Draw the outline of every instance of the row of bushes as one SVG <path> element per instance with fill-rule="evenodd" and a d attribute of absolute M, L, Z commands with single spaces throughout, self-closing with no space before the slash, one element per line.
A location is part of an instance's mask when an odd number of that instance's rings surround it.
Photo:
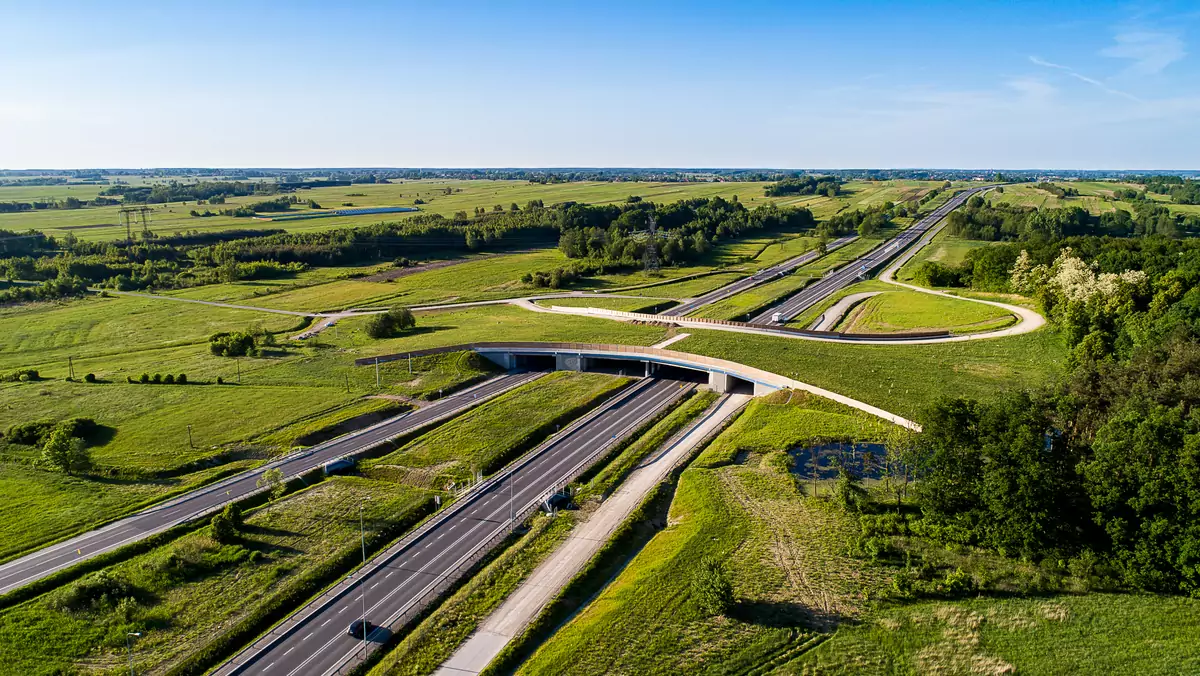
<path fill-rule="evenodd" d="M 42 379 L 38 371 L 33 369 L 21 369 L 0 376 L 0 382 L 22 382 L 37 381 Z"/>
<path fill-rule="evenodd" d="M 187 385 L 189 382 L 186 373 L 181 373 L 177 375 L 156 373 L 152 375 L 143 372 L 136 380 L 131 376 L 127 378 L 127 382 L 133 384 L 168 384 Z M 93 379 L 87 382 L 94 382 L 94 377 L 91 373 L 87 375 Z"/>

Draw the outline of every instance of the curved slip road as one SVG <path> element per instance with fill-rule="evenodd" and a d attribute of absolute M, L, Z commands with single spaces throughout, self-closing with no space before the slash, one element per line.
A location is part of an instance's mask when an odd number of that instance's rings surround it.
<path fill-rule="evenodd" d="M 166 530 L 176 525 L 203 517 L 234 501 L 240 500 L 260 491 L 257 482 L 268 469 L 279 468 L 286 479 L 304 474 L 336 458 L 361 452 L 394 438 L 455 415 L 475 405 L 535 379 L 542 374 L 536 373 L 506 374 L 372 426 L 288 456 L 206 487 L 200 488 L 97 529 L 44 548 L 0 566 L 0 593 L 7 592 L 93 557 Z"/>
<path fill-rule="evenodd" d="M 818 251 L 813 250 L 792 258 L 709 292 L 658 314 L 662 316 L 678 317 L 686 315 L 698 309 L 750 289 L 784 275 L 803 265 L 810 263 L 821 256 Z M 827 245 L 827 254 L 857 239 L 857 236 L 846 236 L 834 240 Z"/>
<path fill-rule="evenodd" d="M 869 291 L 860 293 L 850 294 L 840 299 L 820 316 L 812 326 L 812 330 L 821 331 L 832 331 L 845 314 L 855 305 L 859 302 L 884 292 L 878 291 Z"/>
<path fill-rule="evenodd" d="M 962 301 L 979 303 L 1000 308 L 1013 313 L 1019 320 L 1017 324 L 1004 329 L 971 335 L 991 338 L 1018 335 L 1031 332 L 1040 328 L 1046 323 L 1045 317 L 1034 310 L 1015 305 L 980 299 L 970 298 L 906 283 L 895 280 L 895 273 L 929 243 L 944 225 L 927 232 L 917 244 L 898 258 L 881 273 L 880 281 L 914 291 L 951 298 Z M 967 336 L 957 336 L 962 338 Z"/>
<path fill-rule="evenodd" d="M 841 289 L 855 282 L 895 257 L 973 195 L 991 188 L 987 186 L 968 189 L 956 195 L 928 215 L 893 238 L 883 243 L 857 259 L 832 272 L 776 306 L 757 315 L 750 320 L 750 324 L 776 324 L 771 318 L 779 312 L 783 324 Z"/>
<path fill-rule="evenodd" d="M 347 627 L 362 615 L 364 592 L 367 618 L 372 624 L 393 629 L 400 627 L 449 580 L 464 571 L 474 557 L 498 543 L 510 529 L 510 513 L 520 521 L 546 498 L 599 458 L 614 443 L 632 433 L 657 414 L 675 402 L 695 385 L 671 380 L 644 380 L 634 385 L 580 423 L 555 436 L 457 502 L 412 535 L 374 559 L 217 670 L 215 674 L 323 675 L 348 672 L 364 657 L 364 648 L 371 652 L 389 635 L 386 629 L 376 630 L 367 642 L 348 636 Z"/>

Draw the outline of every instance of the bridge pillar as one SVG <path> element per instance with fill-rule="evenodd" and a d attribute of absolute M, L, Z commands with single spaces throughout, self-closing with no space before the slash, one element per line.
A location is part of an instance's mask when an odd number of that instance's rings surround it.
<path fill-rule="evenodd" d="M 584 367 L 583 360 L 579 355 L 571 354 L 560 354 L 555 355 L 556 362 L 555 366 L 556 370 L 582 371 Z"/>
<path fill-rule="evenodd" d="M 658 370 L 656 362 L 647 361 L 644 362 L 645 368 L 645 377 L 649 378 L 653 376 L 656 372 Z"/>
<path fill-rule="evenodd" d="M 754 387 L 753 395 L 757 397 L 767 395 L 777 390 L 761 383 L 755 382 Z"/>
<path fill-rule="evenodd" d="M 711 390 L 718 393 L 727 393 L 731 391 L 732 387 L 732 379 L 728 374 L 717 372 L 709 372 L 709 381 L 708 385 Z"/>

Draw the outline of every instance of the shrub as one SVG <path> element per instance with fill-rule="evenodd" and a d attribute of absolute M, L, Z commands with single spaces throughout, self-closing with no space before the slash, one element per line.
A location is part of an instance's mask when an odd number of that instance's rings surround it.
<path fill-rule="evenodd" d="M 369 337 L 377 339 L 387 338 L 415 327 L 416 321 L 410 310 L 404 307 L 398 306 L 392 308 L 385 314 L 375 315 L 368 323 L 366 329 Z"/>
<path fill-rule="evenodd" d="M 21 423 L 10 426 L 5 432 L 5 436 L 10 443 L 29 445 L 41 445 L 55 427 L 55 422 L 47 420 Z"/>
<path fill-rule="evenodd" d="M 233 357 L 248 356 L 257 356 L 258 352 L 253 334 L 248 332 L 224 332 L 215 334 L 210 337 L 210 352 L 217 356 Z"/>
<path fill-rule="evenodd" d="M 187 376 L 185 373 L 180 373 L 176 378 L 176 384 L 185 385 L 188 383 Z"/>
<path fill-rule="evenodd" d="M 100 570 L 85 577 L 65 588 L 52 603 L 57 609 L 73 611 L 113 608 L 121 601 L 136 595 L 136 589 L 125 579 L 106 570 Z"/>
<path fill-rule="evenodd" d="M 139 382 L 143 384 L 149 383 L 150 381 L 150 377 L 148 373 L 143 373 L 140 377 Z"/>
<path fill-rule="evenodd" d="M 943 586 L 945 593 L 951 596 L 964 596 L 974 591 L 975 587 L 974 581 L 970 574 L 965 572 L 961 568 L 957 568 L 956 570 L 947 574 L 944 581 Z"/>
<path fill-rule="evenodd" d="M 163 383 L 169 385 L 175 383 L 175 379 L 174 375 L 170 374 L 166 374 L 163 379 Z"/>
<path fill-rule="evenodd" d="M 40 374 L 37 370 L 29 369 L 22 369 L 6 374 L 0 378 L 0 382 L 25 382 L 41 380 Z"/>
<path fill-rule="evenodd" d="M 224 381 L 222 377 L 218 376 L 215 382 L 219 385 L 223 385 Z"/>
<path fill-rule="evenodd" d="M 733 600 L 732 587 L 723 565 L 715 559 L 710 557 L 706 557 L 701 560 L 699 569 L 693 579 L 692 590 L 702 611 L 709 616 L 724 615 L 732 606 Z"/>
<path fill-rule="evenodd" d="M 96 383 L 96 377 L 94 373 L 89 373 L 85 375 L 84 380 L 87 383 Z"/>
<path fill-rule="evenodd" d="M 151 382 L 155 384 L 161 384 L 163 379 L 161 374 L 156 373 L 151 377 Z"/>
<path fill-rule="evenodd" d="M 223 511 L 215 514 L 211 520 L 211 527 L 212 537 L 219 542 L 227 544 L 233 542 L 237 537 L 237 530 L 227 511 Z"/>

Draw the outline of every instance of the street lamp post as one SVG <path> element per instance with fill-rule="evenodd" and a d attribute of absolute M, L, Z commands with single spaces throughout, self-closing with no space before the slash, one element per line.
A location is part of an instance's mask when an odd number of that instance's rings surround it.
<path fill-rule="evenodd" d="M 365 540 L 365 530 L 363 518 L 363 512 L 366 500 L 371 499 L 367 496 L 360 504 L 360 538 L 362 550 L 362 559 L 363 565 L 360 571 L 360 592 L 362 604 L 362 637 L 363 657 L 366 658 L 368 626 L 366 616 L 365 579 L 366 575 Z"/>
<path fill-rule="evenodd" d="M 126 638 L 128 659 L 129 661 L 129 667 L 131 676 L 134 676 L 134 670 L 132 654 L 132 638 L 142 636 L 141 632 L 128 632 Z"/>

